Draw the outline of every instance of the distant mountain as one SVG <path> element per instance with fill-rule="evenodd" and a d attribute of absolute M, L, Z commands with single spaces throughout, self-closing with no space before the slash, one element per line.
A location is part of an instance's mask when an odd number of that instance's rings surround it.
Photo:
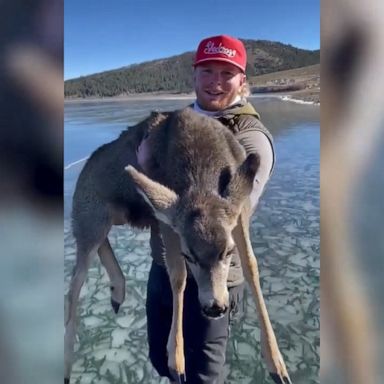
<path fill-rule="evenodd" d="M 192 79 L 192 65 L 195 52 L 187 52 L 179 55 L 128 66 L 121 68 L 65 81 L 65 97 L 69 98 L 84 97 L 107 97 L 143 93 L 159 92 L 180 93 L 191 92 L 193 88 Z M 320 50 L 310 51 L 277 42 L 262 40 L 248 40 L 242 39 L 247 51 L 248 59 L 246 72 L 249 77 L 311 65 L 320 63 Z"/>

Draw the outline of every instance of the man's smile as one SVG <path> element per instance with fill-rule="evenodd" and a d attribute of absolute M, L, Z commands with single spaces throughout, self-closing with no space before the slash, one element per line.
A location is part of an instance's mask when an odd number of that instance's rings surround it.
<path fill-rule="evenodd" d="M 213 96 L 219 96 L 224 94 L 224 92 L 222 91 L 217 91 L 207 90 L 205 91 L 208 95 Z"/>

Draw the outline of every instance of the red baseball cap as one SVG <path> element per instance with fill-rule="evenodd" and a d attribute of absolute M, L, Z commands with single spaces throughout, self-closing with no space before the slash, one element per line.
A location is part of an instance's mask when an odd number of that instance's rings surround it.
<path fill-rule="evenodd" d="M 241 41 L 232 37 L 225 35 L 220 35 L 207 38 L 201 41 L 199 45 L 196 53 L 194 65 L 195 67 L 200 64 L 209 61 L 221 61 L 230 63 L 238 67 L 245 73 L 245 71 L 247 60 L 247 56 L 245 48 Z"/>

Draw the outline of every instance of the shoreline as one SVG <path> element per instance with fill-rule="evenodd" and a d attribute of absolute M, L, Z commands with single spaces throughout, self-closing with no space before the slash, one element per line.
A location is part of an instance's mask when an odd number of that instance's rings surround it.
<path fill-rule="evenodd" d="M 283 96 L 278 96 L 282 101 L 286 101 L 295 103 L 300 104 L 307 105 L 320 106 L 320 102 L 305 100 L 297 98 L 295 98 L 290 95 L 285 95 Z"/>
<path fill-rule="evenodd" d="M 95 102 L 112 102 L 121 101 L 144 100 L 161 99 L 166 100 L 182 100 L 186 99 L 186 100 L 195 98 L 195 93 L 176 94 L 168 93 L 160 94 L 162 93 L 153 93 L 155 94 L 148 93 L 143 94 L 136 94 L 120 96 L 104 97 L 75 98 L 64 98 L 64 103 Z"/>
<path fill-rule="evenodd" d="M 312 97 L 308 97 L 307 95 L 296 95 L 293 93 L 279 92 L 275 92 L 277 93 L 266 93 L 252 94 L 247 98 L 274 98 L 283 101 L 291 102 L 304 105 L 320 106 L 320 100 L 319 95 L 312 95 Z"/>
<path fill-rule="evenodd" d="M 78 98 L 64 98 L 64 104 L 78 103 L 101 102 L 133 101 L 146 100 L 154 100 L 158 99 L 167 100 L 191 100 L 195 99 L 195 93 L 177 94 L 167 93 L 161 94 L 157 93 L 151 94 L 146 93 L 144 94 L 135 94 L 122 96 L 102 97 Z M 318 95 L 309 99 L 304 94 L 301 98 L 299 94 L 283 92 L 275 92 L 273 93 L 255 93 L 248 96 L 250 98 L 277 98 L 283 101 L 293 102 L 298 104 L 320 106 L 320 101 Z"/>

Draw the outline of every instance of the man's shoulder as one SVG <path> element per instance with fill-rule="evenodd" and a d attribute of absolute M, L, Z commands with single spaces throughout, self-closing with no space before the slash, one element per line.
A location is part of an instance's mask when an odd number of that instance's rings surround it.
<path fill-rule="evenodd" d="M 221 114 L 217 118 L 220 122 L 229 128 L 235 133 L 236 133 L 245 129 L 251 128 L 264 127 L 260 120 L 260 115 L 249 102 L 244 102 L 236 105 L 223 110 Z"/>
<path fill-rule="evenodd" d="M 247 116 L 254 118 L 260 119 L 260 114 L 256 111 L 254 107 L 250 102 L 246 101 L 242 101 L 235 105 L 227 108 L 222 111 L 221 115 L 224 116 L 230 115 L 246 117 Z"/>

